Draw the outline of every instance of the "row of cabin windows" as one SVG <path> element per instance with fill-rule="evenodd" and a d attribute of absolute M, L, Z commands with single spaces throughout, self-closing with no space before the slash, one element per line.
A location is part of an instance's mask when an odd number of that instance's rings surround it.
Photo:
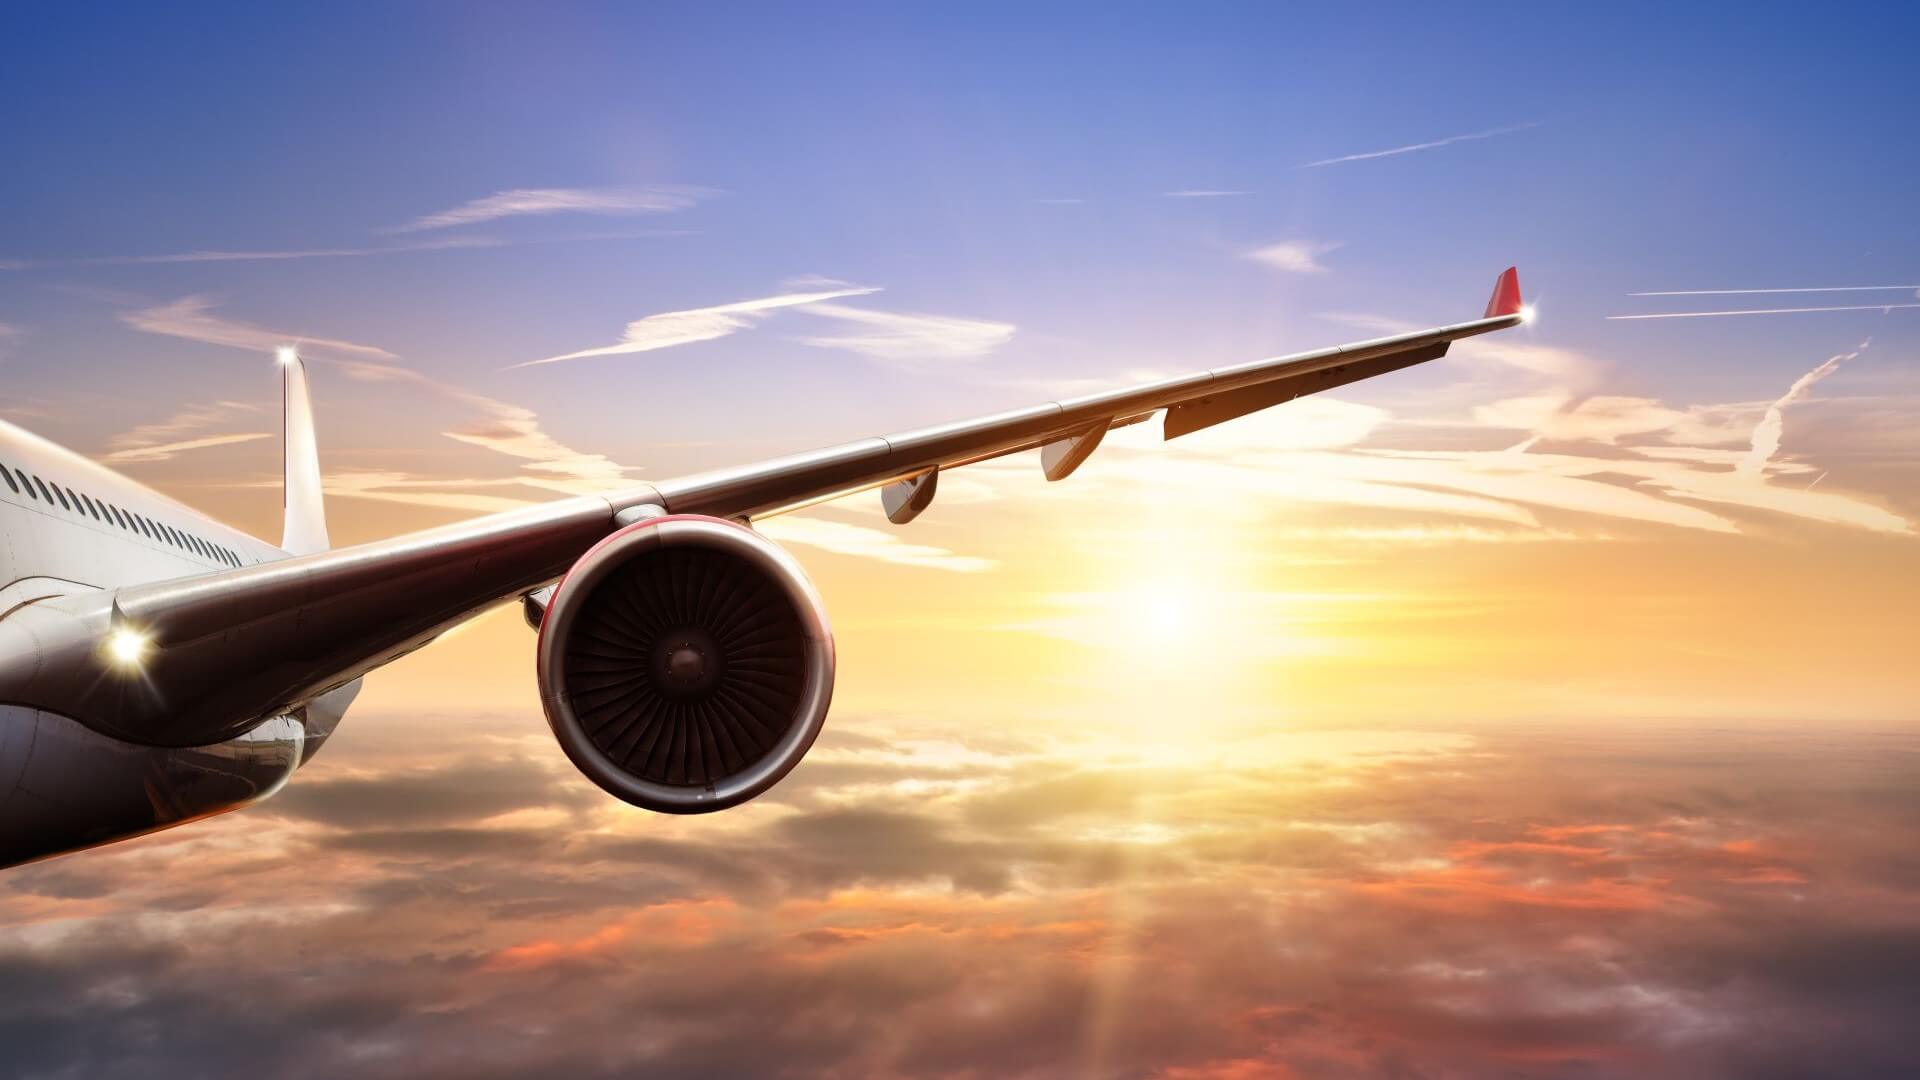
<path fill-rule="evenodd" d="M 90 498 L 73 489 L 63 489 L 57 484 L 51 484 L 16 468 L 10 470 L 0 463 L 0 477 L 13 492 L 50 505 L 58 505 L 83 517 L 90 514 L 97 520 L 176 547 L 210 560 L 222 562 L 234 567 L 243 565 L 241 557 L 227 548 L 136 514 L 125 511 L 104 501 Z"/>

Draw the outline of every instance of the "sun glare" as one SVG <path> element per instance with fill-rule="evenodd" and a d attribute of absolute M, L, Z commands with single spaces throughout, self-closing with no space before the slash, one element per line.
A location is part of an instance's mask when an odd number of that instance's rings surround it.
<path fill-rule="evenodd" d="M 1131 607 L 1131 611 L 1118 614 L 1130 623 L 1131 632 L 1139 635 L 1149 645 L 1163 647 L 1177 644 L 1198 631 L 1195 593 L 1177 582 L 1156 582 L 1135 591 L 1137 595 L 1123 599 L 1118 606 Z"/>

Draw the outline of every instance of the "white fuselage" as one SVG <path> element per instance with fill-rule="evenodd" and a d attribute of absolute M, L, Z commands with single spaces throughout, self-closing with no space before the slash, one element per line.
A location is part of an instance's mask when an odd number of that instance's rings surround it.
<path fill-rule="evenodd" d="M 23 590 L 45 596 L 81 589 L 107 589 L 222 570 L 287 557 L 279 548 L 216 521 L 110 469 L 8 423 L 0 422 L 0 468 L 4 468 L 4 482 L 0 482 L 0 591 L 0 613 L 33 597 L 19 595 Z"/>
<path fill-rule="evenodd" d="M 150 831 L 243 805 L 275 791 L 328 735 L 359 687 L 357 680 L 279 715 L 267 717 L 241 736 L 205 746 L 165 747 L 126 742 L 29 701 L 0 700 L 0 867 Z M 84 594 L 108 594 L 133 585 L 194 577 L 287 558 L 288 552 L 212 519 L 101 465 L 8 423 L 0 422 L 0 649 L 0 663 L 27 671 L 73 661 L 35 647 L 35 605 Z M 74 675 L 97 679 L 97 669 Z"/>

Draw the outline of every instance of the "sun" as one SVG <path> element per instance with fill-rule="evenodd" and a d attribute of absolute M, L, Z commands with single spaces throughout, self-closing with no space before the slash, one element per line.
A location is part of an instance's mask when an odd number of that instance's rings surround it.
<path fill-rule="evenodd" d="M 1138 636 L 1146 646 L 1163 648 L 1176 646 L 1200 630 L 1199 606 L 1201 598 L 1185 583 L 1174 581 L 1151 582 L 1133 591 L 1133 596 L 1122 595 L 1115 606 L 1125 609 L 1125 614 L 1117 613 L 1123 621 L 1131 624 L 1131 633 Z"/>

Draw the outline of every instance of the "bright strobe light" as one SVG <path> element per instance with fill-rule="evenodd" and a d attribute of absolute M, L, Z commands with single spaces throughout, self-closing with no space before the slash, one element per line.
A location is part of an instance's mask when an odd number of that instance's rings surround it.
<path fill-rule="evenodd" d="M 1521 305 L 1519 312 L 1520 318 L 1522 323 L 1532 323 L 1536 316 L 1536 310 L 1534 305 L 1531 304 Z"/>
<path fill-rule="evenodd" d="M 145 634 L 127 627 L 119 627 L 110 632 L 105 644 L 105 652 L 109 660 L 116 665 L 125 668 L 137 668 L 144 658 L 149 646 L 149 640 Z"/>
<path fill-rule="evenodd" d="M 297 362 L 298 358 L 296 348 L 290 345 L 276 348 L 276 359 L 278 364 L 282 366 L 291 366 Z"/>

